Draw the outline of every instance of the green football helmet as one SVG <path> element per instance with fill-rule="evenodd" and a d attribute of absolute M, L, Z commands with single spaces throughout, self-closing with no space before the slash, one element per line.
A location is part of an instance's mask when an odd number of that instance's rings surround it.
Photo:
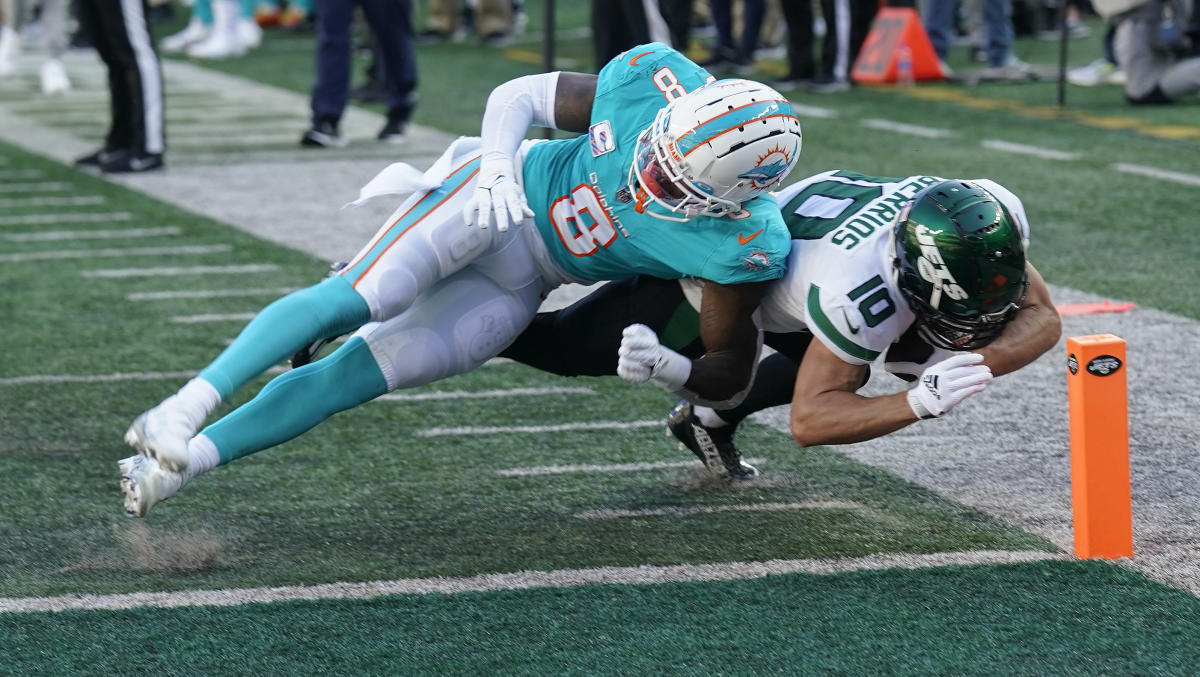
<path fill-rule="evenodd" d="M 1020 228 L 1011 213 L 996 197 L 972 181 L 944 180 L 920 191 L 900 214 L 893 231 L 898 287 L 916 316 L 917 333 L 930 344 L 947 350 L 970 350 L 987 345 L 997 337 L 1023 304 L 1027 286 L 1025 249 Z"/>

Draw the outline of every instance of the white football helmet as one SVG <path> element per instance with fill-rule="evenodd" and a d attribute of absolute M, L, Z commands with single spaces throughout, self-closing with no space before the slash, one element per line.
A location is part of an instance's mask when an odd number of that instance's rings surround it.
<path fill-rule="evenodd" d="M 786 98 L 768 86 L 750 80 L 730 79 L 714 81 L 671 102 L 658 112 L 652 124 L 639 136 L 628 178 L 628 189 L 638 196 L 639 210 L 663 220 L 685 221 L 700 215 L 719 217 L 739 211 L 743 203 L 779 185 L 795 165 L 803 143 L 800 124 Z"/>

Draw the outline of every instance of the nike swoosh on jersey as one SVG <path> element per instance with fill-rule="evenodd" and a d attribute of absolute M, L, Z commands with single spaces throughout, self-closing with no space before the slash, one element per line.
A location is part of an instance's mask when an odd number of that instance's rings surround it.
<path fill-rule="evenodd" d="M 754 233 L 747 237 L 739 233 L 738 236 L 738 241 L 741 246 L 747 244 L 760 234 L 762 233 L 764 229 L 760 229 L 760 230 Z"/>
<path fill-rule="evenodd" d="M 654 53 L 653 51 L 648 51 L 639 54 L 632 58 L 629 62 L 630 65 L 637 65 L 637 61 L 642 57 Z"/>
<path fill-rule="evenodd" d="M 856 334 L 860 331 L 860 327 L 855 325 L 851 322 L 849 317 L 845 310 L 846 309 L 842 309 L 842 313 L 847 326 L 851 334 Z"/>

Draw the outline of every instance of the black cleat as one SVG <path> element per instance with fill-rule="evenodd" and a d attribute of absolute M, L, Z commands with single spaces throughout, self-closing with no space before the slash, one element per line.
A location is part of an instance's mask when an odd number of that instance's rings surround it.
<path fill-rule="evenodd" d="M 710 473 L 716 476 L 743 481 L 756 479 L 759 474 L 756 468 L 744 462 L 741 453 L 736 446 L 733 439 L 737 426 L 727 426 L 719 428 L 710 428 L 702 425 L 694 413 L 691 403 L 681 400 L 669 413 L 667 421 L 667 432 L 678 440 L 681 448 L 687 448 L 702 461 Z"/>

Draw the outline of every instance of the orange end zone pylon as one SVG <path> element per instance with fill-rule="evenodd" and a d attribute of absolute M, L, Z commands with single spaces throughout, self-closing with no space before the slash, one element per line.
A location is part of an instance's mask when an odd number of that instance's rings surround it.
<path fill-rule="evenodd" d="M 1108 558 L 1129 557 L 1133 555 L 1131 496 L 1125 340 L 1109 334 L 1067 338 L 1072 500 L 1073 505 L 1075 553 L 1079 558 Z"/>
<path fill-rule="evenodd" d="M 913 81 L 940 80 L 945 78 L 938 58 L 923 27 L 917 12 L 913 8 L 883 7 L 877 12 L 851 71 L 851 78 L 855 83 L 874 84 L 898 82 L 901 56 L 907 50 Z"/>

